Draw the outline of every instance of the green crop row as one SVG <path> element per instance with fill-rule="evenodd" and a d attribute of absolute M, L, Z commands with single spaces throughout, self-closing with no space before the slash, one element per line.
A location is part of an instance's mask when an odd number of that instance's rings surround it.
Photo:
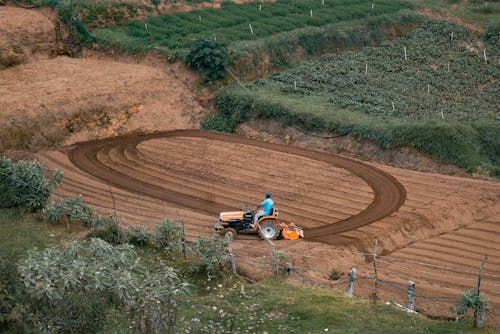
<path fill-rule="evenodd" d="M 477 121 L 491 122 L 498 121 L 498 103 L 497 94 L 499 90 L 498 78 L 500 73 L 498 62 L 498 46 L 489 45 L 480 50 L 475 50 L 477 38 L 473 37 L 463 28 L 444 22 L 428 22 L 418 29 L 395 41 L 385 43 L 380 47 L 366 48 L 361 52 L 349 52 L 333 55 L 326 55 L 317 60 L 302 63 L 286 72 L 269 76 L 268 84 L 277 87 L 286 95 L 314 95 L 319 94 L 326 97 L 335 106 L 377 116 L 407 120 L 415 120 L 444 119 L 450 121 L 466 122 Z"/>
<path fill-rule="evenodd" d="M 194 40 L 207 35 L 230 42 L 255 40 L 282 32 L 303 28 L 307 26 L 322 26 L 338 22 L 348 21 L 373 17 L 388 13 L 393 13 L 412 7 L 407 2 L 395 0 L 324 0 L 324 6 L 321 0 L 280 0 L 276 2 L 260 4 L 252 3 L 240 5 L 225 1 L 220 9 L 207 9 L 148 18 L 144 20 L 129 21 L 123 26 L 116 26 L 104 29 L 96 29 L 92 32 L 98 39 L 105 43 L 128 50 L 141 50 L 153 47 L 166 47 L 172 50 L 188 48 Z"/>
<path fill-rule="evenodd" d="M 266 79 L 259 79 L 243 88 L 237 85 L 226 88 L 218 94 L 217 103 L 218 112 L 204 119 L 203 127 L 231 131 L 239 123 L 251 117 L 274 118 L 309 129 L 333 131 L 341 134 L 348 133 L 361 138 L 370 139 L 387 149 L 409 146 L 471 171 L 481 166 L 495 174 L 500 173 L 500 122 L 498 112 L 498 77 L 500 73 L 498 62 L 498 46 L 486 45 L 487 62 L 482 50 L 473 50 L 480 43 L 466 31 L 450 23 L 435 21 L 424 23 L 420 28 L 395 41 L 385 43 L 380 47 L 369 47 L 360 52 L 350 52 L 324 56 L 317 60 L 300 64 L 282 73 L 272 75 Z M 406 60 L 404 54 L 405 47 L 407 53 Z"/>

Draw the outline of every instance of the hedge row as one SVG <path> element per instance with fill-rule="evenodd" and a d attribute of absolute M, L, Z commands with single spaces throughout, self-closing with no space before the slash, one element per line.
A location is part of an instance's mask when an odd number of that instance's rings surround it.
<path fill-rule="evenodd" d="M 319 27 L 308 27 L 280 33 L 253 41 L 243 41 L 232 43 L 229 48 L 233 53 L 234 59 L 247 58 L 253 59 L 250 67 L 257 68 L 262 65 L 262 61 L 265 55 L 269 56 L 272 67 L 281 68 L 297 61 L 296 54 L 297 47 L 301 48 L 307 56 L 318 56 L 330 52 L 352 48 L 358 48 L 368 46 L 378 45 L 387 39 L 396 38 L 413 29 L 423 22 L 423 17 L 406 10 L 394 13 L 370 17 L 366 19 L 335 23 Z M 245 77 L 245 69 L 241 62 L 237 62 L 238 74 Z"/>

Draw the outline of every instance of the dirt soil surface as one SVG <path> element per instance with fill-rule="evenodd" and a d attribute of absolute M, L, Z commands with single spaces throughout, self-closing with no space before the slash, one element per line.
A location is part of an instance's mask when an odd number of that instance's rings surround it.
<path fill-rule="evenodd" d="M 379 276 L 387 286 L 380 286 L 380 296 L 389 300 L 405 300 L 407 279 L 416 281 L 420 293 L 417 308 L 433 315 L 450 316 L 449 309 L 423 298 L 439 295 L 450 306 L 464 287 L 474 287 L 473 273 L 477 271 L 482 253 L 490 255 L 487 282 L 485 291 L 495 293 L 500 285 L 500 265 L 495 257 L 500 243 L 499 217 L 500 187 L 498 181 L 486 181 L 410 171 L 346 158 L 287 145 L 266 143 L 226 134 L 187 130 L 105 140 L 79 144 L 65 150 L 40 153 L 39 158 L 51 167 L 65 170 L 65 182 L 56 192 L 59 197 L 80 194 L 102 214 L 109 214 L 113 209 L 112 192 L 120 221 L 125 224 L 135 224 L 153 228 L 161 219 L 170 218 L 184 222 L 188 239 L 212 235 L 218 212 L 258 203 L 266 191 L 271 191 L 282 219 L 304 226 L 306 239 L 295 242 L 275 241 L 276 247 L 289 255 L 299 277 L 327 284 L 333 283 L 327 279 L 332 269 L 344 274 L 353 266 L 358 267 L 360 278 L 372 277 L 370 258 L 375 238 L 379 243 L 377 254 L 381 256 Z M 241 272 L 257 278 L 267 275 L 264 268 L 270 257 L 271 246 L 253 236 L 238 236 L 232 245 Z M 372 283 L 365 279 L 359 282 L 358 295 L 371 295 Z M 470 276 L 465 280 L 454 274 L 457 269 Z M 500 300 L 495 297 L 491 301 L 500 306 Z M 467 241 L 461 248 L 456 240 Z M 345 276 L 337 285 L 346 285 Z"/>
<path fill-rule="evenodd" d="M 56 43 L 55 25 L 53 21 L 55 15 L 49 10 L 39 10 L 29 11 L 24 9 L 11 6 L 0 6 L 0 69 L 27 62 L 29 59 L 38 58 L 47 58 L 49 54 L 55 51 Z"/>
<path fill-rule="evenodd" d="M 37 150 L 42 142 L 49 147 L 51 143 L 58 144 L 65 139 L 65 144 L 137 131 L 144 132 L 199 127 L 199 120 L 204 109 L 201 105 L 204 99 L 194 95 L 191 88 L 197 84 L 198 76 L 179 63 L 172 64 L 156 56 L 139 55 L 135 57 L 124 55 L 104 55 L 85 51 L 80 59 L 63 56 L 54 57 L 57 53 L 56 30 L 59 31 L 56 12 L 47 8 L 30 10 L 4 5 L 0 11 L 0 151 L 9 148 Z"/>
<path fill-rule="evenodd" d="M 0 108 L 3 122 L 15 119 L 34 119 L 52 114 L 55 119 L 68 119 L 81 112 L 101 109 L 108 110 L 113 123 L 119 121 L 119 116 L 134 107 L 133 114 L 122 127 L 130 131 L 140 130 L 149 131 L 193 127 L 202 109 L 184 83 L 178 80 L 161 68 L 155 68 L 150 66 L 97 59 L 76 59 L 65 57 L 58 57 L 13 67 L 0 72 Z M 74 136 L 72 140 L 83 140 L 96 137 L 94 132 L 99 131 L 99 136 L 110 136 L 118 130 L 111 124 L 107 129 L 91 129 L 89 133 L 84 131 Z"/>

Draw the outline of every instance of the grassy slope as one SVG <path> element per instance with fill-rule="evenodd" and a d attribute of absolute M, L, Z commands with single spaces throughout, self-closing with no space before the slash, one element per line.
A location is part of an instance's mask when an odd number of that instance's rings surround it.
<path fill-rule="evenodd" d="M 18 209 L 0 209 L 0 260 L 7 260 L 13 263 L 26 254 L 27 251 L 33 248 L 43 249 L 52 244 L 57 244 L 72 240 L 82 231 L 82 227 L 72 226 L 72 230 L 69 235 L 63 225 L 56 225 L 40 220 L 34 215 L 23 215 Z"/>
<path fill-rule="evenodd" d="M 468 325 L 456 324 L 430 320 L 420 315 L 409 315 L 391 306 L 360 299 L 348 299 L 340 293 L 325 287 L 304 286 L 298 282 L 291 282 L 270 280 L 251 285 L 232 279 L 207 281 L 203 278 L 190 277 L 193 287 L 193 293 L 182 301 L 181 312 L 179 319 L 185 329 L 190 328 L 190 333 L 219 333 L 232 327 L 234 333 L 261 333 L 265 331 L 269 333 L 319 333 L 324 331 L 343 333 L 489 333 L 489 330 L 474 330 Z M 0 210 L 0 257 L 12 264 L 25 254 L 26 250 L 34 247 L 43 248 L 52 243 L 60 243 L 77 237 L 78 230 L 68 235 L 62 225 L 57 226 L 41 222 L 31 215 L 23 216 L 18 210 Z M 123 315 L 111 310 L 108 319 L 108 324 L 103 333 L 127 333 L 129 328 Z M 151 263 L 156 263 L 161 254 L 148 248 L 139 250 L 141 254 Z M 193 322 L 192 318 L 198 318 L 200 322 Z"/>
<path fill-rule="evenodd" d="M 453 15 L 467 23 L 471 23 L 483 29 L 493 22 L 498 22 L 500 19 L 500 2 L 497 0 L 471 0 L 467 1 L 461 0 L 407 0 L 411 3 L 420 8 L 427 8 L 445 15 Z"/>

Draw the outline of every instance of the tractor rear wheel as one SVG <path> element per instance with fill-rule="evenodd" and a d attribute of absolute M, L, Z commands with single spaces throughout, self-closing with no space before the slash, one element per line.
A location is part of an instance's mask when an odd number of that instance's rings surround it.
<path fill-rule="evenodd" d="M 258 227 L 258 231 L 259 235 L 262 239 L 273 240 L 277 239 L 280 235 L 280 229 L 279 229 L 277 221 L 273 219 L 264 219 L 259 223 Z"/>

